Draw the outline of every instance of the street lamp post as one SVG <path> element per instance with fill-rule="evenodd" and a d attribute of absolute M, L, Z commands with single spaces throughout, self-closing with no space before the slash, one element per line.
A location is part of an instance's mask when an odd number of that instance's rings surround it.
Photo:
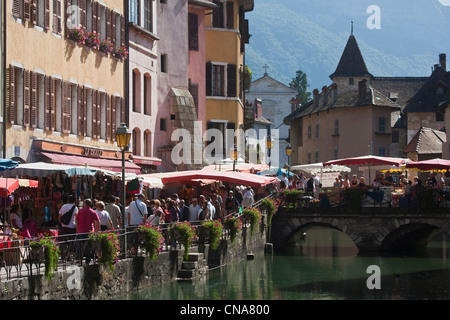
<path fill-rule="evenodd" d="M 237 146 L 235 143 L 231 153 L 231 158 L 233 161 L 233 172 L 237 171 L 236 170 L 236 166 L 238 154 Z M 233 210 L 235 214 L 236 210 L 236 183 L 234 183 L 233 186 L 234 190 L 233 191 Z"/>
<path fill-rule="evenodd" d="M 125 221 L 126 221 L 125 213 L 126 199 L 125 176 L 125 153 L 129 145 L 131 137 L 131 134 L 128 129 L 125 123 L 121 123 L 120 127 L 116 129 L 115 133 L 116 141 L 118 146 L 121 150 L 122 154 L 122 200 L 121 198 L 122 206 L 122 227 L 124 234 L 124 257 L 126 257 L 127 247 L 126 225 Z"/>
<path fill-rule="evenodd" d="M 292 153 L 292 148 L 290 144 L 288 144 L 285 150 L 286 152 L 286 154 L 288 158 L 288 175 L 290 171 L 290 157 Z"/>
<path fill-rule="evenodd" d="M 270 171 L 271 162 L 271 158 L 270 160 L 271 155 L 271 151 L 273 144 L 271 135 L 268 135 L 266 141 L 266 146 L 268 150 L 268 156 L 269 164 L 268 162 L 269 168 Z"/>

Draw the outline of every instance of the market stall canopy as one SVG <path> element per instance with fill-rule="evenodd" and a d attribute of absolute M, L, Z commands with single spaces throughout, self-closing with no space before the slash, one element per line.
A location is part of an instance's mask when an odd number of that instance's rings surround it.
<path fill-rule="evenodd" d="M 416 169 L 420 171 L 424 171 L 445 170 L 450 170 L 450 160 L 448 160 L 436 158 L 436 159 L 427 160 L 419 161 L 411 161 L 406 164 L 405 168 L 408 169 Z"/>
<path fill-rule="evenodd" d="M 266 176 L 273 176 L 271 175 L 277 176 L 281 176 L 283 173 L 287 175 L 286 176 L 290 177 L 294 175 L 294 173 L 286 169 L 277 167 L 273 167 L 271 166 L 270 168 L 268 167 L 264 170 L 256 174 Z"/>
<path fill-rule="evenodd" d="M 1 157 L 0 162 L 0 171 L 9 170 L 13 169 L 19 165 L 19 162 L 9 159 L 2 159 Z"/>
<path fill-rule="evenodd" d="M 95 175 L 98 169 L 81 167 L 76 167 L 64 165 L 60 165 L 43 162 L 37 162 L 33 163 L 20 164 L 12 170 L 9 175 L 13 176 L 17 175 L 18 176 L 43 177 L 45 177 L 59 171 L 64 171 L 68 176 L 77 175 Z"/>
<path fill-rule="evenodd" d="M 318 163 L 309 164 L 292 166 L 291 165 L 291 170 L 301 171 L 309 173 L 317 173 L 324 172 L 322 173 L 335 172 L 349 172 L 352 170 L 348 167 L 343 165 L 332 165 L 324 166 L 322 162 Z"/>
<path fill-rule="evenodd" d="M 0 196 L 3 197 L 7 197 L 17 189 L 20 187 L 28 187 L 37 188 L 38 186 L 38 181 L 34 180 L 25 179 L 5 178 L 0 178 Z"/>
<path fill-rule="evenodd" d="M 241 163 L 237 163 L 235 167 L 234 166 L 235 171 L 243 172 L 256 173 L 260 172 L 267 169 L 269 165 L 263 164 Z M 217 164 L 206 166 L 201 170 L 216 171 L 234 171 L 233 168 L 233 164 L 225 163 L 227 164 Z"/>
<path fill-rule="evenodd" d="M 370 155 L 365 156 L 354 157 L 328 161 L 323 163 L 323 166 L 340 165 L 391 165 L 400 166 L 406 164 L 408 161 L 408 159 L 401 158 L 387 157 L 376 156 Z"/>
<path fill-rule="evenodd" d="M 252 186 L 253 187 L 261 187 L 276 182 L 276 178 L 258 175 L 244 172 L 223 171 L 193 170 L 188 171 L 183 171 L 166 173 L 142 175 L 144 177 L 160 178 L 163 184 L 178 182 L 184 184 L 195 184 L 199 181 L 204 181 L 213 180 Z"/>

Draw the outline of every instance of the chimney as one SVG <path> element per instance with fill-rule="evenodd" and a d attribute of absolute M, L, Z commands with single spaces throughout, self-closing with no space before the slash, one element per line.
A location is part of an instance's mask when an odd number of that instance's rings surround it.
<path fill-rule="evenodd" d="M 446 55 L 445 53 L 441 53 L 439 56 L 439 62 L 443 69 L 446 70 Z"/>
<path fill-rule="evenodd" d="M 255 98 L 254 102 L 255 108 L 255 117 L 262 117 L 262 101 L 261 99 Z"/>
<path fill-rule="evenodd" d="M 366 83 L 367 81 L 368 80 L 364 79 L 358 82 L 359 95 L 359 98 L 362 98 L 366 96 L 367 92 L 367 88 Z"/>
<path fill-rule="evenodd" d="M 322 90 L 323 102 L 324 107 L 327 103 L 328 99 L 328 88 L 327 86 L 323 86 Z"/>
<path fill-rule="evenodd" d="M 338 95 L 338 85 L 335 83 L 334 82 L 331 86 L 331 88 L 333 95 L 333 103 L 337 101 Z"/>
<path fill-rule="evenodd" d="M 319 96 L 319 91 L 318 89 L 314 89 L 313 92 L 313 94 L 314 106 L 318 107 L 316 106 L 318 106 Z"/>

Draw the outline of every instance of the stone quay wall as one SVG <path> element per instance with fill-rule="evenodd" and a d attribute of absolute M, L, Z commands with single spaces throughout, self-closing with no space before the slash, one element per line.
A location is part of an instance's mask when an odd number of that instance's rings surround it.
<path fill-rule="evenodd" d="M 172 249 L 169 251 L 161 252 L 155 262 L 151 262 L 147 256 L 138 256 L 118 261 L 113 271 L 107 267 L 97 264 L 80 267 L 72 266 L 56 271 L 52 280 L 46 280 L 43 274 L 29 277 L 9 280 L 2 279 L 0 283 L 0 299 L 5 300 L 108 300 L 123 297 L 128 293 L 177 280 L 177 275 L 182 265 L 184 249 Z M 266 243 L 267 228 L 262 224 L 260 228 L 254 235 L 250 235 L 250 229 L 245 228 L 238 234 L 234 243 L 227 239 L 222 241 L 217 250 L 212 250 L 208 244 L 190 247 L 189 253 L 202 252 L 209 268 L 222 266 L 247 259 L 248 255 L 264 254 Z"/>

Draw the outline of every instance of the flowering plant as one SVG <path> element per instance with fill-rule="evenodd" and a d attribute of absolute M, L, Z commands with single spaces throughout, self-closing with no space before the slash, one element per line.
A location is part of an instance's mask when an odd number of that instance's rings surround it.
<path fill-rule="evenodd" d="M 60 251 L 59 249 L 59 245 L 56 240 L 50 237 L 42 237 L 41 239 L 30 241 L 30 246 L 32 250 L 43 250 L 45 262 L 45 277 L 50 281 L 53 277 L 54 273 L 57 269 L 57 264 Z"/>
<path fill-rule="evenodd" d="M 172 229 L 177 232 L 180 236 L 181 237 L 181 241 L 185 249 L 184 256 L 184 260 L 188 260 L 189 248 L 191 245 L 196 239 L 197 238 L 196 233 L 196 228 L 193 226 L 188 222 L 178 222 L 173 225 Z"/>
<path fill-rule="evenodd" d="M 69 29 L 69 39 L 70 39 L 77 42 L 77 43 L 81 44 L 84 42 L 85 38 L 85 34 L 82 28 L 80 27 L 73 27 L 75 28 Z"/>
<path fill-rule="evenodd" d="M 118 260 L 118 258 L 120 251 L 120 247 L 118 239 L 116 234 L 112 232 L 108 231 L 104 231 L 102 232 L 98 232 L 90 234 L 89 237 L 90 240 L 100 242 L 101 246 L 101 257 L 99 261 L 103 264 L 108 266 L 112 272 L 115 265 Z"/>
<path fill-rule="evenodd" d="M 143 224 L 138 227 L 134 230 L 142 237 L 143 242 L 142 246 L 144 247 L 151 261 L 155 261 L 159 252 L 163 249 L 164 242 L 164 238 L 161 231 L 160 231 L 159 227 L 148 224 L 145 225 Z"/>
<path fill-rule="evenodd" d="M 124 46 L 120 46 L 122 47 L 115 47 L 114 50 L 113 55 L 117 58 L 122 60 L 123 59 L 127 59 L 128 55 L 128 52 L 126 47 Z"/>
<path fill-rule="evenodd" d="M 112 53 L 114 49 L 114 48 L 113 44 L 109 41 L 105 39 L 102 39 L 99 43 L 98 50 L 105 53 Z"/>
<path fill-rule="evenodd" d="M 234 243 L 236 238 L 237 233 L 239 233 L 242 229 L 242 223 L 241 219 L 233 216 L 229 216 L 229 217 L 224 218 L 223 223 L 225 229 L 229 230 L 230 234 L 231 241 Z"/>
<path fill-rule="evenodd" d="M 99 38 L 99 34 L 95 32 L 86 32 L 85 34 L 85 38 L 84 42 L 86 46 L 91 47 L 97 49 L 99 46 L 100 42 Z"/>
<path fill-rule="evenodd" d="M 247 209 L 243 210 L 242 214 L 245 220 L 250 222 L 251 231 L 251 235 L 254 235 L 255 229 L 257 224 L 260 224 L 262 220 L 262 215 L 258 208 L 245 208 Z"/>
<path fill-rule="evenodd" d="M 215 250 L 218 248 L 220 241 L 220 237 L 222 236 L 223 232 L 223 227 L 222 223 L 218 220 L 207 220 L 202 223 L 203 227 L 209 231 L 210 239 L 210 244 L 212 249 Z"/>
<path fill-rule="evenodd" d="M 270 226 L 273 215 L 277 212 L 278 209 L 277 204 L 274 199 L 268 198 L 264 198 L 266 199 L 261 200 L 261 204 L 266 207 L 267 211 L 267 224 Z"/>

